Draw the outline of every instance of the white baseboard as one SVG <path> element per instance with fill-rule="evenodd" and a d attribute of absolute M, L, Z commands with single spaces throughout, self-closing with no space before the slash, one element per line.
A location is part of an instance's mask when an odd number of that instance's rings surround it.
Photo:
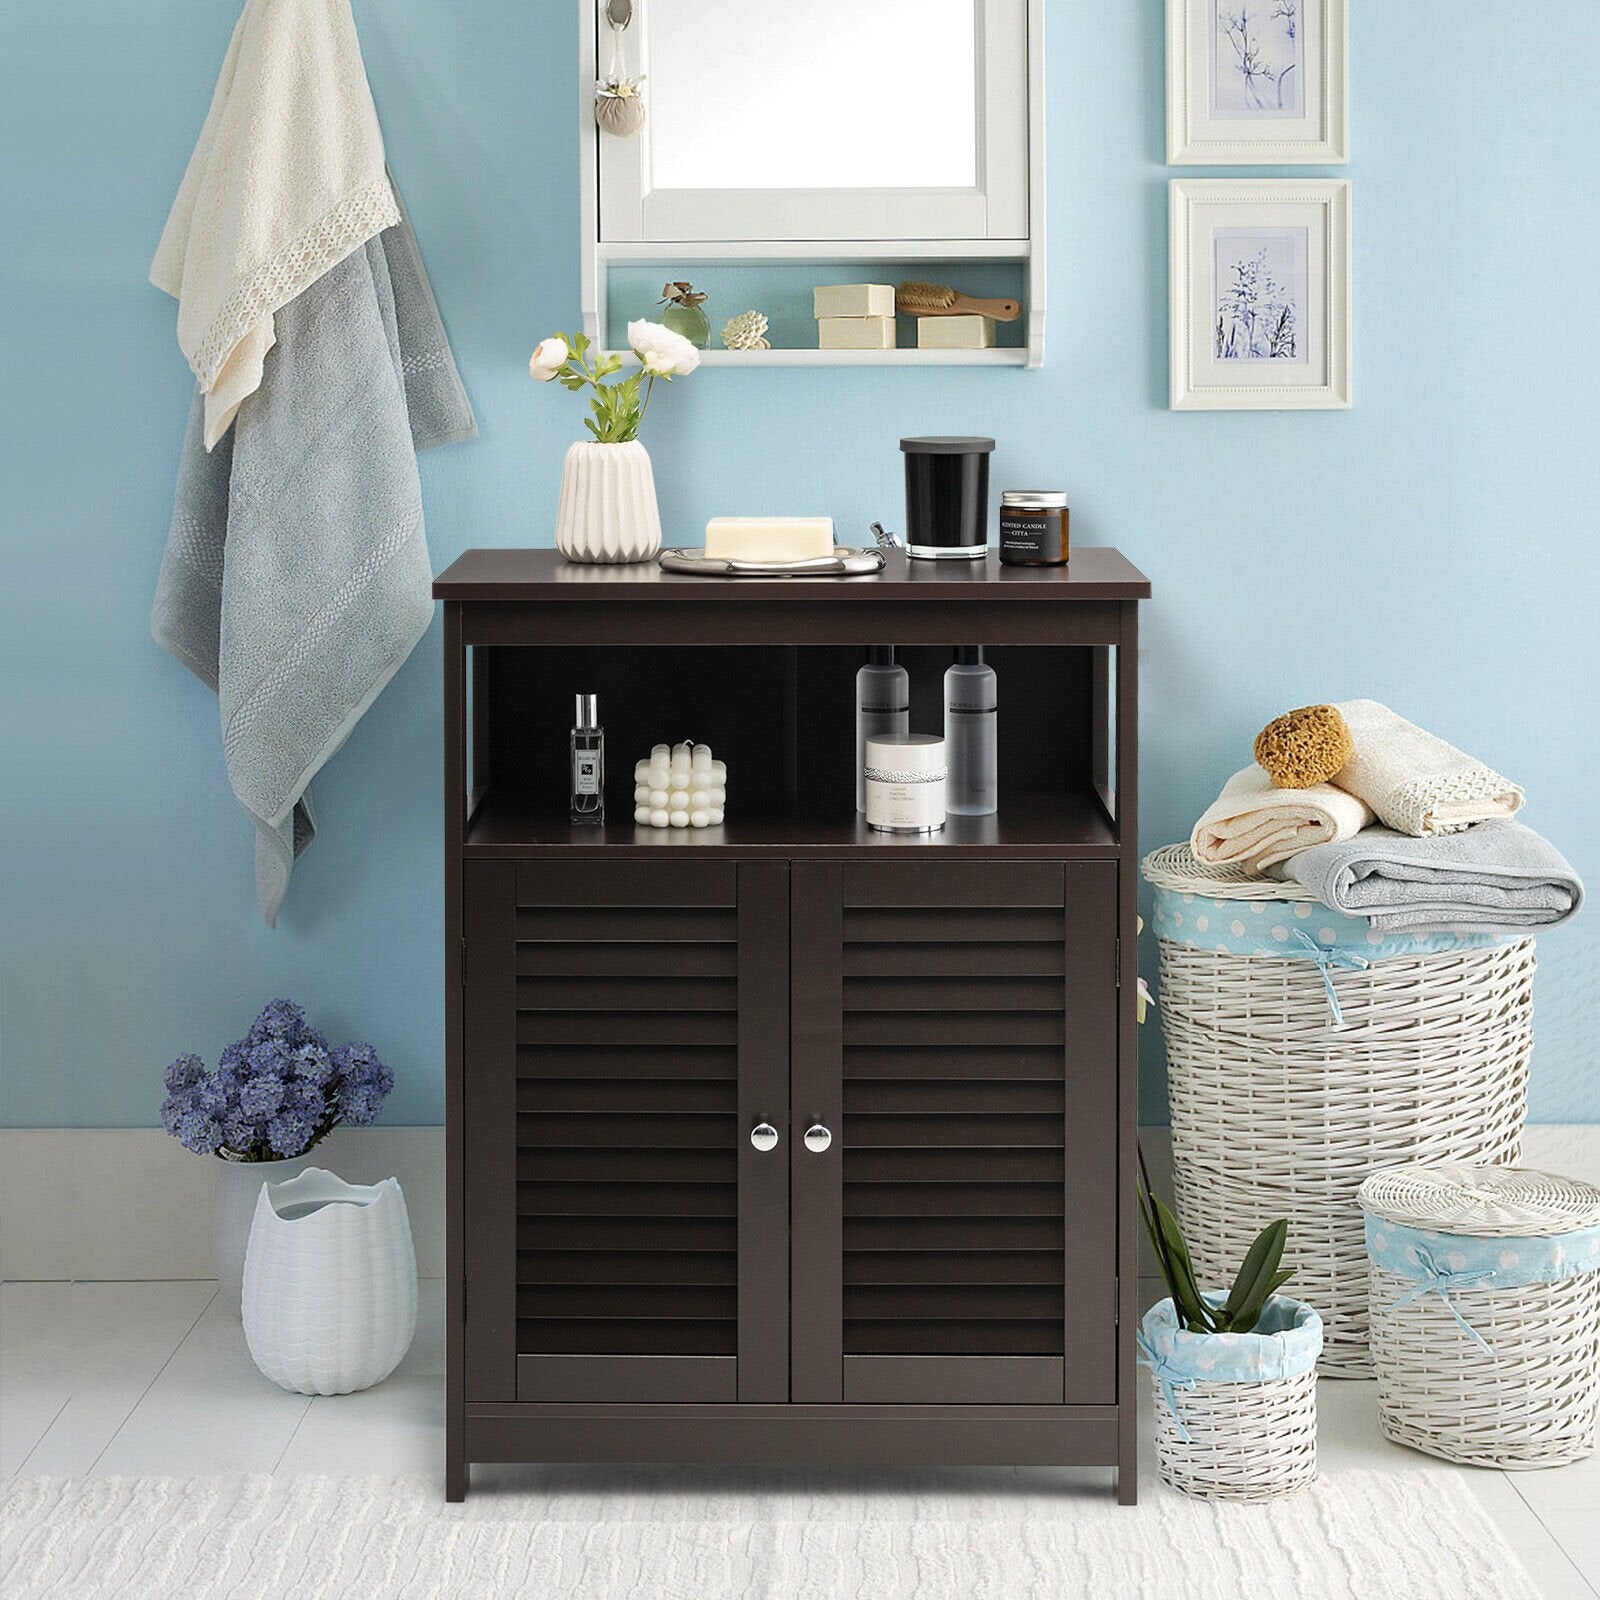
<path fill-rule="evenodd" d="M 214 1277 L 213 1200 L 217 1162 L 187 1152 L 162 1130 L 0 1130 L 0 1278 L 62 1280 L 199 1279 Z M 338 1128 L 317 1147 L 315 1160 L 351 1182 L 373 1182 L 391 1174 L 398 1178 L 406 1197 L 422 1277 L 444 1274 L 444 1149 L 443 1128 Z"/>
<path fill-rule="evenodd" d="M 215 1163 L 185 1152 L 161 1130 L 0 1130 L 0 1278 L 62 1280 L 179 1279 L 212 1277 L 212 1205 Z M 337 1129 L 318 1149 L 318 1160 L 350 1181 L 369 1182 L 394 1174 L 406 1194 L 421 1275 L 434 1278 L 444 1273 L 444 1189 L 442 1128 Z M 1525 1163 L 1600 1184 L 1600 1125 L 1535 1125 L 1526 1129 Z M 1171 1195 L 1171 1147 L 1169 1129 L 1141 1129 L 1141 1139 L 1158 1193 Z"/>

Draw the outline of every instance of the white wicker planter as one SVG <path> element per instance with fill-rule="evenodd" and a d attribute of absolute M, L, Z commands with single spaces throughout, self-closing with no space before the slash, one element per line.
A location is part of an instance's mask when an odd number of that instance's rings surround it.
<path fill-rule="evenodd" d="M 1211 1499 L 1262 1500 L 1301 1489 L 1316 1478 L 1316 1358 L 1321 1346 L 1321 1321 L 1311 1308 L 1281 1296 L 1271 1302 L 1260 1324 L 1265 1331 L 1239 1335 L 1196 1335 L 1179 1328 L 1170 1298 L 1147 1312 L 1139 1334 L 1143 1360 L 1150 1368 L 1155 1407 L 1158 1468 L 1163 1482 L 1186 1494 Z M 1253 1374 L 1208 1380 L 1206 1371 Z"/>
<path fill-rule="evenodd" d="M 1361 1188 L 1371 1266 L 1372 1351 L 1377 1369 L 1380 1417 L 1384 1434 L 1398 1443 L 1457 1462 L 1507 1469 L 1556 1467 L 1593 1454 L 1600 1403 L 1600 1191 L 1587 1184 L 1522 1169 L 1410 1166 L 1374 1175 Z"/>
<path fill-rule="evenodd" d="M 1519 1156 L 1532 1037 L 1533 941 L 1451 943 L 1437 938 L 1420 941 L 1418 954 L 1392 953 L 1413 941 L 1389 939 L 1357 957 L 1347 941 L 1366 923 L 1331 913 L 1298 885 L 1267 883 L 1196 863 L 1185 844 L 1161 850 L 1145 860 L 1145 875 L 1157 888 L 1161 1022 L 1166 1042 L 1177 1214 L 1204 1284 L 1222 1284 L 1263 1226 L 1287 1216 L 1295 1289 L 1319 1307 L 1326 1328 L 1321 1370 L 1331 1376 L 1370 1377 L 1364 1239 L 1356 1191 L 1373 1170 L 1417 1160 L 1512 1164 Z M 1257 923 L 1282 957 L 1206 947 L 1210 937 L 1236 946 Z"/>

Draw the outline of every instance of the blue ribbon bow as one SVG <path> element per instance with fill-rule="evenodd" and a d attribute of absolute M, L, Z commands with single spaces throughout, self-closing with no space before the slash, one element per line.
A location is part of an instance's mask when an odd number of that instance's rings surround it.
<path fill-rule="evenodd" d="M 1462 1288 L 1492 1283 L 1497 1275 L 1492 1269 L 1456 1271 L 1438 1264 L 1426 1246 L 1416 1245 L 1415 1252 L 1423 1277 L 1413 1288 L 1402 1293 L 1393 1303 L 1392 1309 L 1397 1309 L 1429 1293 L 1437 1293 L 1463 1332 L 1487 1354 L 1493 1356 L 1493 1350 L 1467 1320 L 1452 1298 L 1453 1292 Z"/>
<path fill-rule="evenodd" d="M 1297 927 L 1292 930 L 1303 949 L 1317 965 L 1324 984 L 1330 1011 L 1336 1028 L 1345 1027 L 1343 1012 L 1331 976 L 1331 968 L 1335 966 L 1351 970 L 1366 970 L 1370 964 L 1365 958 L 1350 952 L 1321 945 L 1307 935 L 1303 929 Z"/>
<path fill-rule="evenodd" d="M 1151 1370 L 1160 1385 L 1163 1396 L 1176 1425 L 1181 1440 L 1185 1445 L 1192 1442 L 1177 1401 L 1177 1390 L 1192 1390 L 1197 1379 L 1180 1372 L 1150 1344 L 1142 1328 L 1134 1334 L 1140 1355 L 1140 1362 Z"/>

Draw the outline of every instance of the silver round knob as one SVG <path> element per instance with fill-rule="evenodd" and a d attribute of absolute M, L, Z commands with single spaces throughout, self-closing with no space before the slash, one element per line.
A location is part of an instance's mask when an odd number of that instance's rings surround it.
<path fill-rule="evenodd" d="M 817 1123 L 808 1128 L 803 1137 L 807 1149 L 813 1153 L 823 1153 L 830 1148 L 832 1141 L 831 1131 L 824 1125 Z"/>
<path fill-rule="evenodd" d="M 761 1122 L 753 1127 L 750 1134 L 750 1140 L 753 1147 L 759 1152 L 770 1152 L 779 1144 L 779 1133 L 771 1123 Z"/>

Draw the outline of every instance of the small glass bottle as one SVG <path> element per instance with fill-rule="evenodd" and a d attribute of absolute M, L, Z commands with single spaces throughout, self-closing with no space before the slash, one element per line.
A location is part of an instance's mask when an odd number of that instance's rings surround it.
<path fill-rule="evenodd" d="M 947 752 L 947 810 L 954 815 L 989 815 L 997 811 L 997 688 L 995 671 L 984 663 L 982 646 L 959 646 L 955 662 L 945 673 L 945 733 Z"/>
<path fill-rule="evenodd" d="M 868 739 L 909 735 L 909 680 L 905 668 L 896 664 L 893 646 L 870 646 L 867 653 L 867 662 L 859 669 L 856 680 L 856 765 L 855 776 L 856 810 L 861 813 L 866 812 L 865 750 Z"/>
<path fill-rule="evenodd" d="M 600 825 L 605 821 L 604 782 L 604 733 L 599 723 L 597 695 L 580 693 L 575 696 L 575 718 L 570 741 L 570 818 L 573 825 Z"/>
<path fill-rule="evenodd" d="M 708 296 L 697 291 L 687 281 L 664 284 L 661 305 L 666 307 L 660 318 L 662 325 L 688 339 L 690 343 L 700 348 L 706 348 L 710 341 L 710 325 L 708 316 L 703 308 Z"/>

